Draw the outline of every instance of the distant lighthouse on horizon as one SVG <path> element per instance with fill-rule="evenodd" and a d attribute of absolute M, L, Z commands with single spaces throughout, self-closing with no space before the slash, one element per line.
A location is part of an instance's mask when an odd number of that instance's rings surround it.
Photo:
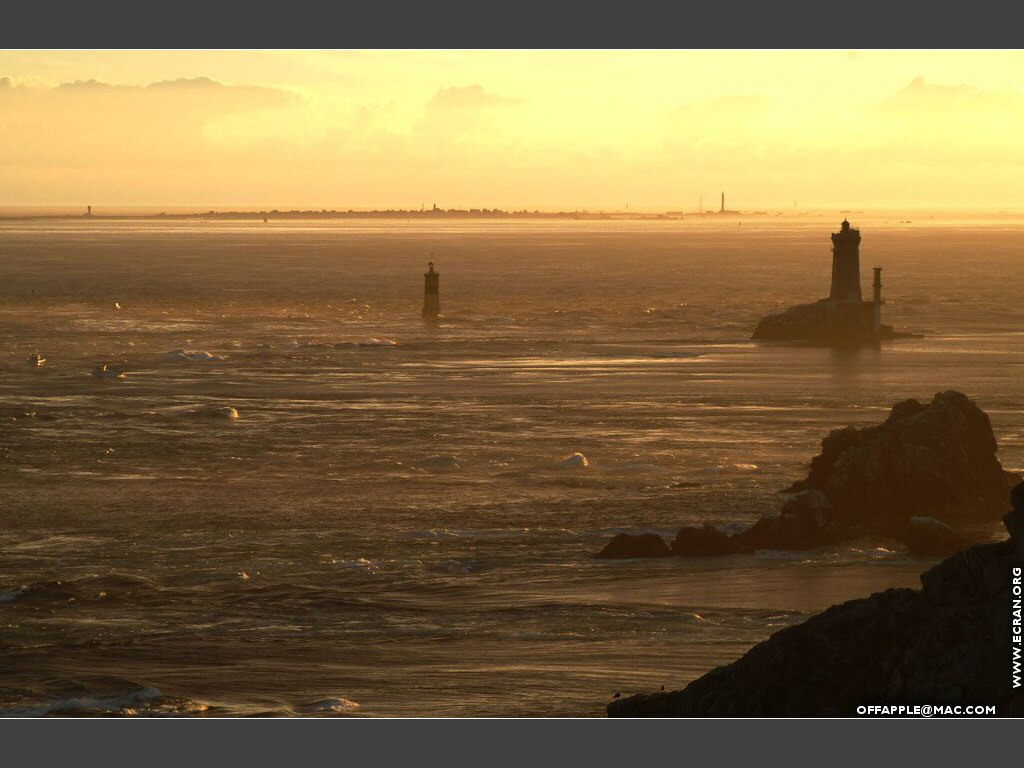
<path fill-rule="evenodd" d="M 423 274 L 425 278 L 424 295 L 424 303 L 421 316 L 425 319 L 437 319 L 440 314 L 439 285 L 439 273 L 434 270 L 434 262 L 431 260 L 428 264 L 428 272 Z"/>

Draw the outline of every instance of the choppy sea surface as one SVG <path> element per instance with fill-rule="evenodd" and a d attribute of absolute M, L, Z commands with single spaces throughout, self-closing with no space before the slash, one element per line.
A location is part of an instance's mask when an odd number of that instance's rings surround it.
<path fill-rule="evenodd" d="M 773 633 L 832 604 L 890 587 L 913 585 L 930 562 L 907 557 L 893 542 L 867 541 L 831 550 L 705 559 L 602 561 L 592 557 L 616 531 L 655 531 L 670 537 L 681 523 L 747 524 L 782 505 L 779 490 L 801 476 L 831 428 L 878 423 L 895 401 L 960 388 L 990 414 L 1006 468 L 1024 468 L 1024 226 L 1016 222 L 860 219 L 865 290 L 872 265 L 883 265 L 886 321 L 925 336 L 849 352 L 751 343 L 748 339 L 760 315 L 827 294 L 835 216 L 735 221 L 402 222 L 0 221 L 0 714 L 445 716 L 598 715 L 614 693 L 679 687 Z M 442 321 L 426 326 L 419 317 L 424 269 L 432 254 L 441 275 Z M 89 375 L 103 361 L 128 371 L 123 379 Z M 48 362 L 36 368 L 25 361 L 37 350 Z"/>

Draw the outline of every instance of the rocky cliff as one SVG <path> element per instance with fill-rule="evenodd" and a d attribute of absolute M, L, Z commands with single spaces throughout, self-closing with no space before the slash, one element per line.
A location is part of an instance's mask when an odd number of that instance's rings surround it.
<path fill-rule="evenodd" d="M 1013 489 L 1013 510 L 1003 518 L 1010 537 L 1003 542 L 974 546 L 949 558 L 922 575 L 920 590 L 894 589 L 833 607 L 799 625 L 783 629 L 728 666 L 718 668 L 678 691 L 630 696 L 607 705 L 610 717 L 788 716 L 854 716 L 860 704 L 996 705 L 998 715 L 1024 716 L 1024 688 L 1012 688 L 1011 625 L 1014 610 L 1013 569 L 1024 568 L 1024 483 Z"/>

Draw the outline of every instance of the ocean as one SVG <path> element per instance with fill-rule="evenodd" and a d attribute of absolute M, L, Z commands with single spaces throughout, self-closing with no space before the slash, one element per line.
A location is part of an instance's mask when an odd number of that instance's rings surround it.
<path fill-rule="evenodd" d="M 1024 470 L 1024 221 L 850 216 L 862 232 L 862 282 L 869 294 L 871 266 L 883 266 L 884 322 L 923 335 L 853 352 L 755 343 L 749 337 L 761 315 L 828 295 L 830 240 L 841 214 L 769 218 L 643 221 L 404 221 L 0 220 L 0 715 L 600 716 L 612 695 L 680 687 L 774 633 L 830 605 L 892 587 L 913 586 L 932 561 L 908 557 L 893 541 L 864 541 L 827 550 L 713 558 L 606 561 L 592 557 L 617 532 L 673 533 L 682 524 L 746 525 L 782 506 L 780 490 L 802 476 L 831 428 L 881 422 L 894 402 L 959 388 L 990 414 L 1004 468 Z M 431 326 L 420 319 L 424 270 L 431 259 L 440 273 L 442 320 Z M 123 379 L 90 375 L 103 362 L 127 371 Z M 25 362 L 36 351 L 48 360 L 38 368 Z"/>

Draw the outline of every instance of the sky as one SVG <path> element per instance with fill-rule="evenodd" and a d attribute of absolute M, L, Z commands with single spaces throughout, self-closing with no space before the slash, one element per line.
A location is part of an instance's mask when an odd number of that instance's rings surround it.
<path fill-rule="evenodd" d="M 194 206 L 214 208 L 349 208 L 498 207 L 505 209 L 678 211 L 716 205 L 724 189 L 729 209 L 752 210 L 807 208 L 1024 208 L 1024 51 L 824 51 L 0 51 L 0 206 Z"/>

